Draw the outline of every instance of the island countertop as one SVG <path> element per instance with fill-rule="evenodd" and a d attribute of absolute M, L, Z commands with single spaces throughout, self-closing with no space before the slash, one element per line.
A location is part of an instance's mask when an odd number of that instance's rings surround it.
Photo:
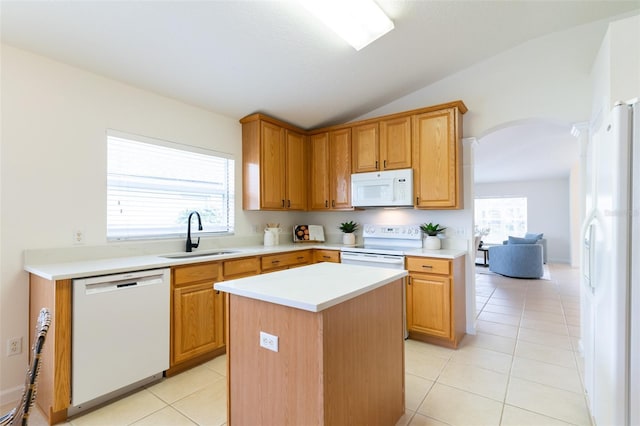
<path fill-rule="evenodd" d="M 250 277 L 216 283 L 214 289 L 232 294 L 313 312 L 318 312 L 363 294 L 408 275 L 407 270 L 400 270 L 324 262 L 316 264 Z"/>

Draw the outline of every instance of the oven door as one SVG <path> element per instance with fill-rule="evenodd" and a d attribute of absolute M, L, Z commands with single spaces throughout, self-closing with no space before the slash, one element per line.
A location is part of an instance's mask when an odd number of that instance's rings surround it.
<path fill-rule="evenodd" d="M 404 264 L 404 256 L 400 255 L 390 255 L 366 253 L 351 252 L 341 251 L 341 263 L 366 266 L 396 269 L 405 269 Z"/>

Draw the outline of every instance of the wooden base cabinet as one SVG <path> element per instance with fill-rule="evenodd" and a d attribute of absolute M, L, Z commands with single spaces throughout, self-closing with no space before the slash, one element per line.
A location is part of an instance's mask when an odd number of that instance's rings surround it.
<path fill-rule="evenodd" d="M 452 260 L 410 256 L 406 259 L 409 276 L 406 285 L 406 305 L 407 329 L 411 338 L 450 347 L 456 348 L 465 333 L 466 325 L 466 318 L 464 256 Z"/>
<path fill-rule="evenodd" d="M 199 264 L 172 268 L 172 288 L 171 343 L 170 368 L 166 375 L 171 375 L 200 363 L 204 360 L 221 354 L 225 352 L 224 299 L 224 294 L 213 289 L 213 284 L 221 280 L 220 265 L 217 261 Z"/>
<path fill-rule="evenodd" d="M 40 309 L 44 307 L 49 308 L 52 318 L 43 350 L 40 370 L 36 403 L 44 414 L 50 425 L 67 420 L 67 410 L 70 405 L 71 397 L 71 326 L 72 312 L 71 308 L 72 292 L 72 281 L 69 279 L 53 281 L 47 280 L 31 273 L 28 278 L 30 282 L 29 345 L 34 341 L 35 327 Z"/>
<path fill-rule="evenodd" d="M 340 251 L 338 250 L 319 249 L 315 249 L 313 254 L 314 258 L 314 263 L 323 262 L 328 262 L 339 263 L 341 262 Z"/>
<path fill-rule="evenodd" d="M 312 255 L 311 250 L 303 250 L 297 251 L 263 256 L 261 259 L 261 269 L 263 273 L 271 272 L 306 265 L 312 263 Z"/>

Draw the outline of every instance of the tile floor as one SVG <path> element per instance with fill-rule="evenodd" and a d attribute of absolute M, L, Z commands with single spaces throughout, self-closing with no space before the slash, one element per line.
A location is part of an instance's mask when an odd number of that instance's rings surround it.
<path fill-rule="evenodd" d="M 517 280 L 495 275 L 477 274 L 477 335 L 466 335 L 458 351 L 410 340 L 406 341 L 406 413 L 397 425 L 591 425 L 581 382 L 583 363 L 577 349 L 579 330 L 579 304 L 578 271 L 565 265 L 550 265 L 551 280 Z M 97 425 L 222 425 L 226 423 L 225 358 L 220 357 L 205 364 L 151 386 L 102 408 L 74 418 L 68 423 L 74 426 Z M 46 424 L 37 409 L 30 424 L 35 425 Z"/>

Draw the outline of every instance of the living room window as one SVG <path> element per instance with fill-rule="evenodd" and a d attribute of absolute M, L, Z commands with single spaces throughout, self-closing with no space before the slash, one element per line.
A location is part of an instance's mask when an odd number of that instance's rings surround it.
<path fill-rule="evenodd" d="M 484 197 L 475 199 L 475 223 L 477 230 L 484 234 L 482 238 L 483 243 L 488 244 L 500 244 L 510 236 L 521 236 L 525 234 L 527 230 L 527 197 Z"/>
<path fill-rule="evenodd" d="M 199 235 L 224 234 L 234 233 L 234 161 L 230 155 L 145 137 L 129 135 L 113 131 L 107 131 L 107 240 L 118 240 L 180 237 L 186 234 L 189 212 L 198 211 L 201 216 L 204 230 Z M 195 218 L 193 228 L 197 229 Z"/>

